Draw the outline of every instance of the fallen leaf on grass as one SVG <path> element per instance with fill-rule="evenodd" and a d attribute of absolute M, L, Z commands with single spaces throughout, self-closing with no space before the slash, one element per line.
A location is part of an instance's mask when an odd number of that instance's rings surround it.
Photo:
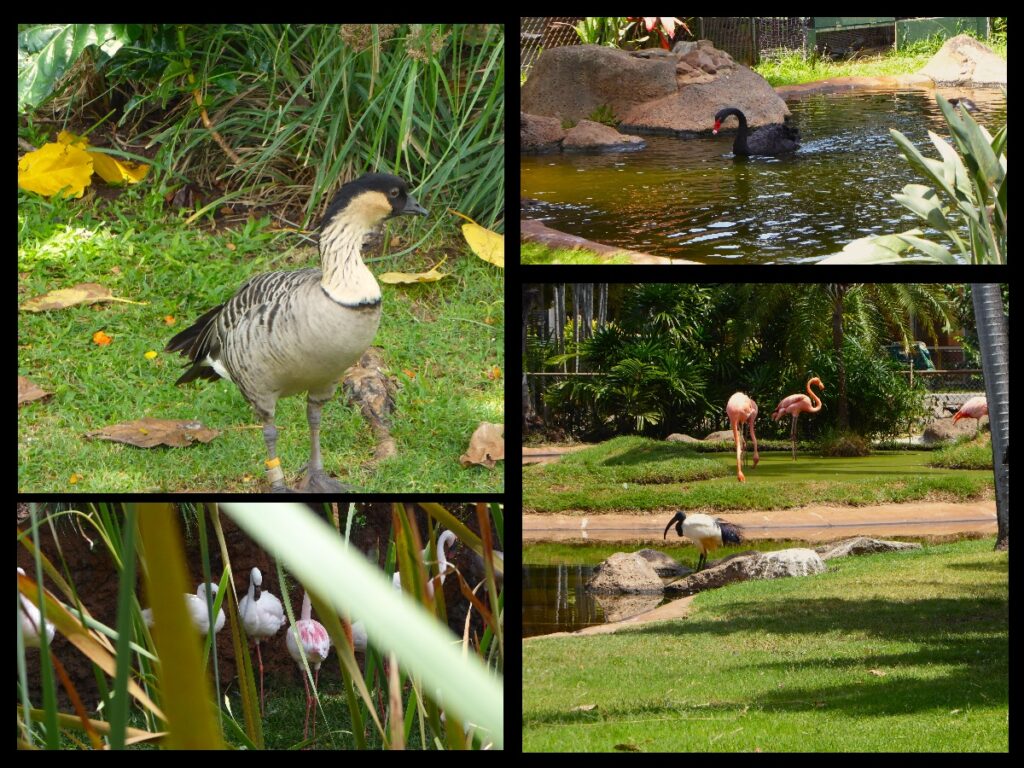
<path fill-rule="evenodd" d="M 46 391 L 36 385 L 25 377 L 18 376 L 18 406 L 50 396 L 52 393 Z"/>
<path fill-rule="evenodd" d="M 20 309 L 25 311 L 38 312 L 61 309 L 77 305 L 87 305 L 102 302 L 113 301 L 141 305 L 145 302 L 137 302 L 113 296 L 108 288 L 96 283 L 77 284 L 70 288 L 54 290 L 28 300 L 21 305 Z"/>
<path fill-rule="evenodd" d="M 878 669 L 872 669 L 868 671 L 874 675 L 880 677 L 884 677 L 887 673 L 883 671 Z"/>
<path fill-rule="evenodd" d="M 378 276 L 378 281 L 389 284 L 411 284 L 438 281 L 448 276 L 448 273 L 439 273 L 438 268 L 443 264 L 446 259 L 442 259 L 439 263 L 426 272 L 420 273 L 412 273 L 390 272 L 384 273 Z"/>
<path fill-rule="evenodd" d="M 469 217 L 452 209 L 447 209 L 452 213 L 467 220 L 467 224 L 462 225 L 463 234 L 474 253 L 483 260 L 502 268 L 504 267 L 504 236 L 483 227 L 478 224 Z"/>
<path fill-rule="evenodd" d="M 570 711 L 582 711 L 587 712 L 592 711 L 597 709 L 597 704 L 586 704 L 584 705 L 580 705 L 572 708 Z"/>
<path fill-rule="evenodd" d="M 19 187 L 46 197 L 50 197 L 62 191 L 67 197 L 82 197 L 85 188 L 90 184 L 93 171 L 93 159 L 90 154 L 79 147 L 60 143 L 48 143 L 39 149 L 28 153 L 19 159 L 18 168 L 18 181 Z"/>
<path fill-rule="evenodd" d="M 468 450 L 459 459 L 463 467 L 467 467 L 473 464 L 479 464 L 493 469 L 496 462 L 504 459 L 503 424 L 497 424 L 484 422 L 480 424 L 472 436 Z"/>
<path fill-rule="evenodd" d="M 107 426 L 100 430 L 86 433 L 86 437 L 125 443 L 142 448 L 149 448 L 161 445 L 173 447 L 187 447 L 196 441 L 204 443 L 208 443 L 221 433 L 217 430 L 207 428 L 198 421 L 145 418 L 129 422 Z"/>
<path fill-rule="evenodd" d="M 104 332 L 102 331 L 98 331 L 93 334 L 92 341 L 99 346 L 106 346 L 111 344 L 113 339 Z"/>
<path fill-rule="evenodd" d="M 494 366 L 486 372 L 486 377 L 491 380 L 497 380 L 501 378 L 501 370 L 499 366 Z"/>
<path fill-rule="evenodd" d="M 639 747 L 635 745 L 631 744 L 626 744 L 617 744 L 614 746 L 614 750 L 618 751 L 637 752 L 641 751 Z"/>

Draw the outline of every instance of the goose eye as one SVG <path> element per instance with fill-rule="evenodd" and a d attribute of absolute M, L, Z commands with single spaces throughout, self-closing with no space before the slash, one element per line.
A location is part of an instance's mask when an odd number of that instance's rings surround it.
<path fill-rule="evenodd" d="M 396 187 L 392 187 L 389 193 L 390 197 L 395 198 L 399 197 L 399 189 Z"/>

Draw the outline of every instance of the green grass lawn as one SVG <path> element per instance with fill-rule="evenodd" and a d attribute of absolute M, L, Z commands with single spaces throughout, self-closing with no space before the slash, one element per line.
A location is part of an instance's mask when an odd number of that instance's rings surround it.
<path fill-rule="evenodd" d="M 992 490 L 992 469 L 963 470 L 928 466 L 928 453 L 915 451 L 873 452 L 871 456 L 858 458 L 824 458 L 803 447 L 794 463 L 787 441 L 759 441 L 761 461 L 756 468 L 749 466 L 744 471 L 747 481 L 741 484 L 736 481 L 735 454 L 731 443 L 721 443 L 716 454 L 696 449 L 684 443 L 671 443 L 638 437 L 621 437 L 565 456 L 558 462 L 523 467 L 523 505 L 526 512 L 600 511 L 639 512 L 670 507 L 687 510 L 780 509 L 797 507 L 812 503 L 865 505 L 923 500 L 967 501 L 979 499 Z M 765 450 L 773 445 L 782 450 Z"/>
<path fill-rule="evenodd" d="M 889 76 L 915 73 L 924 67 L 946 41 L 941 35 L 932 38 L 916 42 L 899 50 L 891 50 L 881 54 L 858 55 L 854 58 L 833 60 L 816 57 L 805 58 L 801 52 L 794 52 L 778 58 L 761 62 L 752 68 L 774 86 L 789 85 L 849 76 L 872 77 Z M 1005 36 L 981 42 L 1005 59 L 1007 54 L 1007 42 Z"/>
<path fill-rule="evenodd" d="M 521 264 L 630 264 L 629 257 L 625 255 L 602 256 L 587 250 L 577 249 L 552 249 L 537 243 L 521 243 Z"/>
<path fill-rule="evenodd" d="M 144 304 L 108 303 L 18 316 L 19 373 L 54 395 L 19 409 L 18 488 L 23 492 L 263 491 L 267 488 L 263 470 L 265 451 L 260 425 L 234 384 L 223 381 L 174 386 L 185 359 L 162 351 L 169 338 L 234 293 L 253 273 L 318 265 L 316 247 L 294 233 L 271 233 L 268 218 L 234 229 L 211 229 L 207 220 L 187 225 L 183 216 L 164 212 L 161 198 L 132 189 L 113 200 L 50 202 L 19 193 L 19 303 L 30 297 L 83 282 L 101 282 L 117 296 Z M 371 263 L 372 271 L 423 271 L 446 256 L 449 277 L 439 282 L 401 286 L 382 285 L 384 299 L 382 324 L 375 341 L 399 386 L 391 432 L 398 454 L 374 466 L 371 461 L 376 444 L 367 422 L 340 395 L 325 408 L 321 438 L 326 470 L 357 489 L 378 492 L 500 492 L 504 469 L 462 468 L 458 461 L 480 421 L 503 422 L 504 358 L 503 272 L 471 254 L 454 220 L 444 240 L 435 237 L 412 253 Z M 87 431 L 144 417 L 198 420 L 223 432 L 212 443 L 184 448 L 143 449 L 83 437 Z M 287 483 L 295 484 L 310 453 L 304 395 L 281 400 L 277 409 L 278 447 Z M 98 330 L 114 338 L 109 346 L 97 346 L 91 339 Z M 390 229 L 407 243 L 414 232 L 401 224 Z"/>
<path fill-rule="evenodd" d="M 831 559 L 826 573 L 811 577 L 741 583 L 698 595 L 688 618 L 650 624 L 611 635 L 530 640 L 523 645 L 523 747 L 525 751 L 897 751 L 1004 751 L 1008 749 L 1008 554 L 993 552 L 993 538 L 927 547 L 923 551 Z"/>

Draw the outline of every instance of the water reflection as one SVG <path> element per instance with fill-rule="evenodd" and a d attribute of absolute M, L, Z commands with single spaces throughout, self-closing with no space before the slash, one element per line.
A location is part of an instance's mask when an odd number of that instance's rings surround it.
<path fill-rule="evenodd" d="M 535 216 L 554 228 L 601 242 L 660 255 L 714 263 L 797 263 L 820 260 L 858 237 L 905 229 L 919 222 L 890 196 L 908 183 L 924 183 L 898 151 L 888 129 L 898 129 L 929 157 L 937 155 L 927 135 L 929 129 L 944 137 L 949 132 L 931 93 L 924 91 L 863 92 L 811 95 L 787 102 L 804 139 L 802 149 L 786 157 L 733 158 L 731 133 L 691 139 L 649 136 L 647 149 L 627 155 L 574 153 L 523 157 L 521 195 L 542 201 Z M 1006 101 L 999 90 L 975 90 L 970 94 L 981 110 L 973 116 L 992 131 L 1006 120 Z"/>
<path fill-rule="evenodd" d="M 563 631 L 575 631 L 584 627 L 605 622 L 606 618 L 603 610 L 597 601 L 585 589 L 585 584 L 594 571 L 594 566 L 570 565 L 551 566 L 523 566 L 522 615 L 524 637 Z"/>

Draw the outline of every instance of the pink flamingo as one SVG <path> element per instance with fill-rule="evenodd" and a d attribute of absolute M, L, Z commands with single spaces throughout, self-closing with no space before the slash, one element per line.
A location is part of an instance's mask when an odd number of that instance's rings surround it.
<path fill-rule="evenodd" d="M 328 633 L 323 625 L 311 618 L 311 602 L 307 591 L 303 598 L 301 617 L 288 631 L 285 639 L 290 654 L 299 666 L 305 687 L 307 703 L 304 730 L 304 740 L 308 737 L 309 714 L 312 706 L 313 699 L 310 693 L 308 679 L 302 660 L 299 644 L 301 642 L 308 663 L 315 673 L 314 686 L 318 687 L 318 675 L 321 664 L 328 656 L 331 644 Z M 315 741 L 315 726 L 316 718 L 314 713 L 313 737 Z"/>
<path fill-rule="evenodd" d="M 980 429 L 980 417 L 988 415 L 987 399 L 984 396 L 971 398 L 962 405 L 960 409 L 953 417 L 953 423 L 963 418 L 974 418 L 976 421 L 976 437 Z"/>
<path fill-rule="evenodd" d="M 815 384 L 824 392 L 825 388 L 819 377 L 813 377 L 807 383 L 807 395 L 801 394 L 794 394 L 786 397 L 779 403 L 772 415 L 773 420 L 778 421 L 785 412 L 792 416 L 791 438 L 793 459 L 796 460 L 796 450 L 795 446 L 797 426 L 797 420 L 801 412 L 815 413 L 821 410 L 822 406 L 821 400 L 811 389 L 811 385 Z"/>
<path fill-rule="evenodd" d="M 737 477 L 739 482 L 745 482 L 745 477 L 742 471 L 742 453 L 745 446 L 745 439 L 742 435 L 743 424 L 749 424 L 754 447 L 754 454 L 753 463 L 755 467 L 759 461 L 759 457 L 756 436 L 754 426 L 757 416 L 758 408 L 755 402 L 743 393 L 737 392 L 730 397 L 726 409 L 731 426 L 736 447 L 737 467 Z"/>
<path fill-rule="evenodd" d="M 262 590 L 262 574 L 258 567 L 253 567 L 251 571 L 248 592 L 239 602 L 239 609 L 246 635 L 255 640 L 259 664 L 260 676 L 261 708 L 265 708 L 264 683 L 264 669 L 260 648 L 261 641 L 275 635 L 286 621 L 282 605 L 279 599 L 269 592 Z"/>

